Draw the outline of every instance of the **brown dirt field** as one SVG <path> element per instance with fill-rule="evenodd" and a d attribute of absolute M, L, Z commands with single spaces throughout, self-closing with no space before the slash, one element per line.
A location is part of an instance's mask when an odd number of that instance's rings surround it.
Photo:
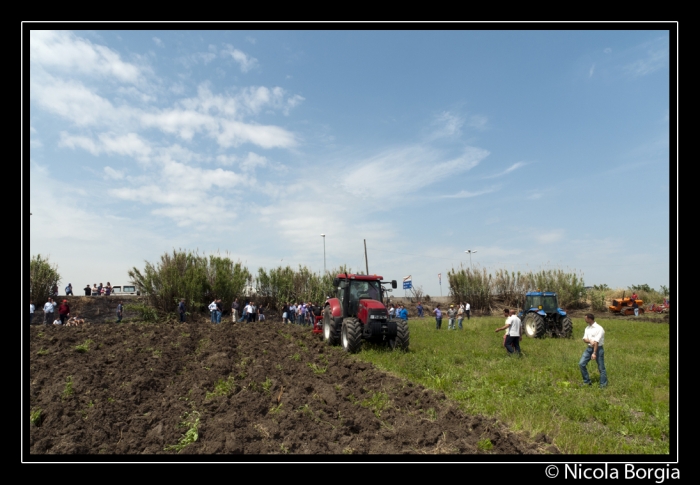
<path fill-rule="evenodd" d="M 327 346 L 307 328 L 279 323 L 231 324 L 229 320 L 217 326 L 200 319 L 197 323 L 121 324 L 88 324 L 81 327 L 30 326 L 29 333 L 29 412 L 42 411 L 38 425 L 29 424 L 29 454 L 177 454 L 167 445 L 176 445 L 187 430 L 181 423 L 199 416 L 198 439 L 180 451 L 184 454 L 512 454 L 559 453 L 547 437 L 531 438 L 512 432 L 491 418 L 466 415 L 443 395 L 385 373 L 337 348 Z M 212 395 L 221 381 L 231 384 L 218 395 Z M 85 353 L 75 349 L 87 340 L 91 341 Z M 486 438 L 494 447 L 483 450 Z"/>

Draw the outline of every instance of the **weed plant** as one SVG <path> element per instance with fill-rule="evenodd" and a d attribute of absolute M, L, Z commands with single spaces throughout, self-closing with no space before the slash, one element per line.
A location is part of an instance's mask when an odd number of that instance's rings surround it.
<path fill-rule="evenodd" d="M 668 454 L 669 446 L 669 325 L 646 322 L 596 319 L 605 329 L 606 366 L 609 382 L 607 389 L 598 389 L 598 372 L 594 363 L 588 364 L 594 386 L 584 388 L 578 387 L 582 380 L 578 364 L 585 345 L 581 340 L 585 326 L 583 318 L 574 318 L 574 339 L 532 339 L 525 337 L 521 343 L 522 358 L 510 357 L 502 345 L 502 334 L 493 331 L 504 323 L 501 317 L 478 317 L 464 322 L 465 330 L 435 330 L 433 319 L 410 319 L 411 347 L 408 353 L 397 353 L 381 348 L 367 347 L 357 357 L 390 372 L 444 393 L 459 404 L 467 414 L 481 414 L 499 419 L 517 431 L 524 431 L 533 435 L 542 432 L 553 438 L 554 443 L 566 454 Z M 348 396 L 350 402 L 358 402 L 354 396 Z"/>
<path fill-rule="evenodd" d="M 93 344 L 93 340 L 87 339 L 82 344 L 78 345 L 75 347 L 75 351 L 81 353 L 85 353 L 89 351 L 89 347 L 92 342 Z"/>
<path fill-rule="evenodd" d="M 40 425 L 43 418 L 42 416 L 42 412 L 41 408 L 36 410 L 30 413 L 30 421 L 31 425 L 35 426 L 39 426 Z"/>
<path fill-rule="evenodd" d="M 182 418 L 183 420 L 178 427 L 187 428 L 186 432 L 182 436 L 178 443 L 173 445 L 169 445 L 164 448 L 165 451 L 175 451 L 178 453 L 187 446 L 197 441 L 198 439 L 198 430 L 200 422 L 200 414 L 196 411 L 192 411 L 192 413 L 185 413 Z"/>
<path fill-rule="evenodd" d="M 62 393 L 62 399 L 66 399 L 73 395 L 74 393 L 73 387 L 72 376 L 67 376 L 66 381 L 64 385 L 64 389 Z"/>

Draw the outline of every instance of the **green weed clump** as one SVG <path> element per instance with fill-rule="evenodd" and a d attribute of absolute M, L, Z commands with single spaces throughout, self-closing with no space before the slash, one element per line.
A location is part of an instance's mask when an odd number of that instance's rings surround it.
<path fill-rule="evenodd" d="M 36 410 L 30 413 L 30 421 L 31 425 L 35 426 L 39 426 L 43 419 L 42 412 L 41 408 Z"/>
<path fill-rule="evenodd" d="M 229 376 L 226 380 L 220 378 L 216 383 L 213 391 L 206 393 L 205 398 L 207 400 L 220 396 L 228 396 L 233 390 L 235 386 L 235 380 L 233 376 Z"/>
<path fill-rule="evenodd" d="M 192 411 L 192 413 L 185 413 L 179 426 L 178 427 L 187 429 L 177 444 L 169 445 L 164 448 L 165 451 L 175 451 L 178 453 L 187 446 L 197 441 L 198 439 L 198 428 L 200 424 L 200 414 L 196 411 Z"/>
<path fill-rule="evenodd" d="M 73 395 L 74 393 L 73 387 L 72 376 L 67 376 L 65 386 L 64 384 L 64 389 L 62 393 L 62 399 L 66 399 Z"/>
<path fill-rule="evenodd" d="M 326 372 L 327 370 L 327 366 L 323 367 L 320 366 L 315 363 L 310 363 L 310 362 L 306 364 L 313 370 L 314 374 L 322 374 Z"/>
<path fill-rule="evenodd" d="M 381 415 L 381 412 L 385 409 L 389 407 L 390 403 L 389 397 L 386 393 L 382 392 L 375 392 L 367 399 L 363 400 L 360 404 L 362 406 L 370 409 L 375 415 L 378 419 Z"/>
<path fill-rule="evenodd" d="M 87 339 L 82 344 L 78 345 L 75 347 L 75 351 L 81 353 L 85 353 L 89 351 L 89 347 L 92 342 L 93 344 L 93 340 Z"/>
<path fill-rule="evenodd" d="M 151 306 L 140 303 L 130 304 L 124 305 L 124 309 L 130 311 L 137 313 L 137 320 L 148 323 L 154 323 L 158 321 L 159 316 L 157 310 Z"/>

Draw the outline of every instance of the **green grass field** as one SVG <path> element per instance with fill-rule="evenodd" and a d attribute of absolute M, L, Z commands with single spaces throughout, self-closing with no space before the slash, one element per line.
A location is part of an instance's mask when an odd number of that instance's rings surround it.
<path fill-rule="evenodd" d="M 582 381 L 578 363 L 585 346 L 581 340 L 586 322 L 581 318 L 574 318 L 574 339 L 532 339 L 525 337 L 521 343 L 522 357 L 510 357 L 502 346 L 502 332 L 494 333 L 495 329 L 503 325 L 504 319 L 499 317 L 480 317 L 464 321 L 464 330 L 447 330 L 448 320 L 444 317 L 441 330 L 436 330 L 434 318 L 409 320 L 410 348 L 408 353 L 393 352 L 381 347 L 365 345 L 357 357 L 394 374 L 443 392 L 469 414 L 481 414 L 497 418 L 515 430 L 534 434 L 543 432 L 550 436 L 562 452 L 569 454 L 669 454 L 669 325 L 657 323 L 596 319 L 605 329 L 605 362 L 609 384 L 606 389 L 598 389 L 598 370 L 593 360 L 588 367 L 594 386 L 584 388 L 578 387 Z"/>

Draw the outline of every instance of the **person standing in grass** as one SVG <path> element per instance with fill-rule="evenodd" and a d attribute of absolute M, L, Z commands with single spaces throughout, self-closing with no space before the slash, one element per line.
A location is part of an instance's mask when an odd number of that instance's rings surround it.
<path fill-rule="evenodd" d="M 520 338 L 520 333 L 521 321 L 515 314 L 511 315 L 510 310 L 506 308 L 504 312 L 506 319 L 504 326 L 500 327 L 495 330 L 496 333 L 503 330 L 507 330 L 506 332 L 505 347 L 509 354 L 517 353 L 519 356 L 521 352 L 519 344 Z"/>
<path fill-rule="evenodd" d="M 450 306 L 448 310 L 447 309 L 448 321 L 448 330 L 456 329 L 455 328 L 455 318 L 456 312 L 454 308 L 454 304 L 450 304 Z"/>
<path fill-rule="evenodd" d="M 123 315 L 123 303 L 124 302 L 120 301 L 119 302 L 116 309 L 117 320 L 116 323 L 121 323 Z"/>
<path fill-rule="evenodd" d="M 464 304 L 462 303 L 461 302 L 459 308 L 457 312 L 458 327 L 461 331 L 463 329 L 464 309 Z"/>
<path fill-rule="evenodd" d="M 587 364 L 591 359 L 596 361 L 600 375 L 600 380 L 599 385 L 601 389 L 606 387 L 608 383 L 606 370 L 604 363 L 604 351 L 603 346 L 605 333 L 603 328 L 595 322 L 594 314 L 589 313 L 584 317 L 587 324 L 584 332 L 583 341 L 588 345 L 583 353 L 579 362 L 579 366 L 583 380 L 582 386 L 590 386 L 592 385 L 587 368 Z"/>
<path fill-rule="evenodd" d="M 470 318 L 470 304 L 467 302 L 465 302 L 465 313 L 468 321 Z"/>
<path fill-rule="evenodd" d="M 438 302 L 435 307 L 433 311 L 435 315 L 436 321 L 436 328 L 438 331 L 441 327 L 442 317 L 442 313 L 440 309 L 440 305 Z"/>

